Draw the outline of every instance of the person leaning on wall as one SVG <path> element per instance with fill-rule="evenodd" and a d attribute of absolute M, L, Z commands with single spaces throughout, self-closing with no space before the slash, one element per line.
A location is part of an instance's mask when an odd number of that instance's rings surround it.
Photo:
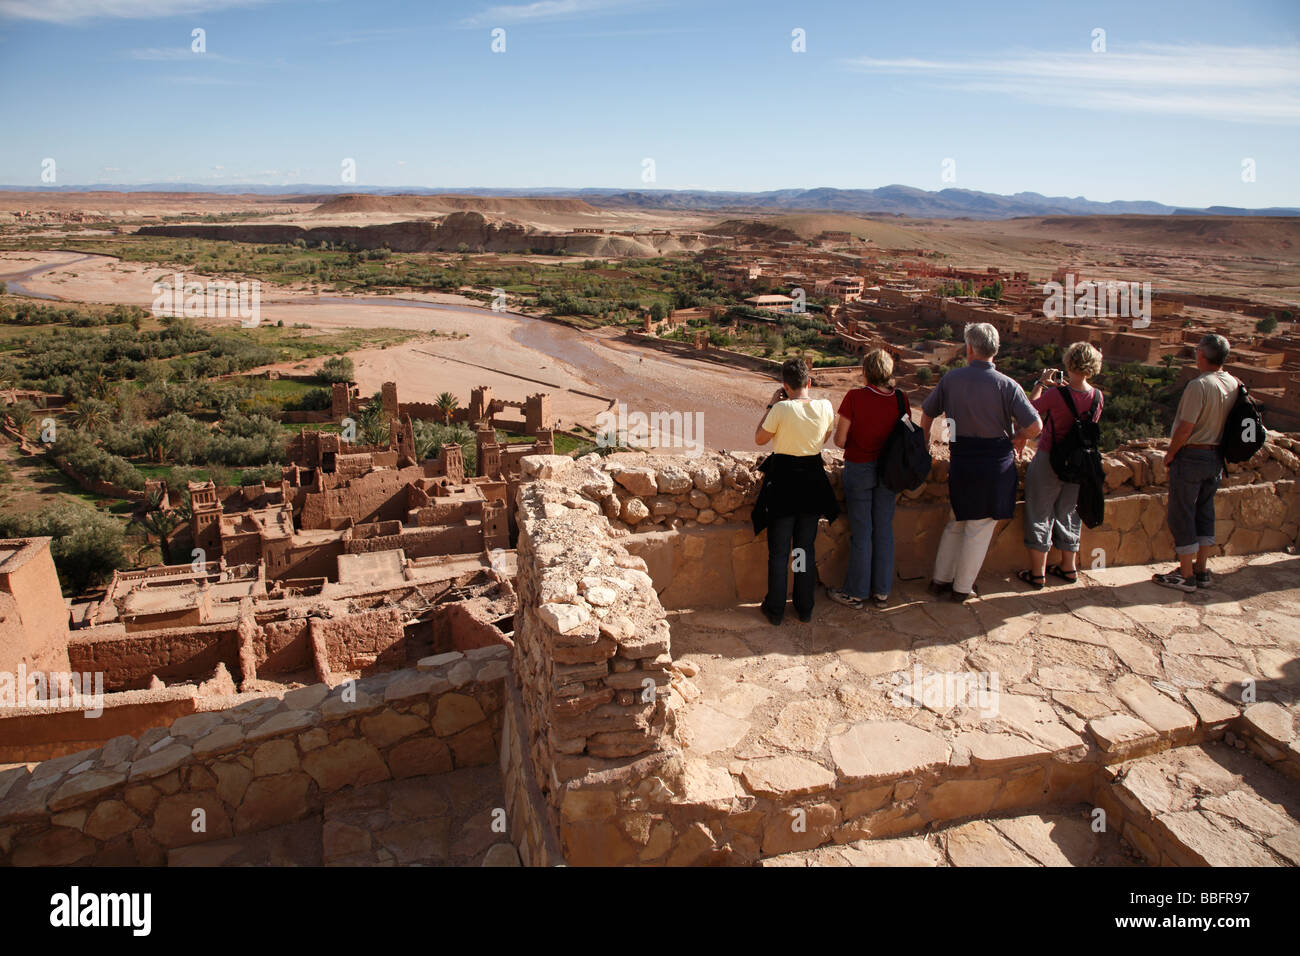
<path fill-rule="evenodd" d="M 1042 427 L 1038 414 L 1018 383 L 995 369 L 993 361 L 1000 347 L 999 333 L 991 323 L 967 324 L 964 328 L 968 365 L 948 371 L 922 404 L 921 430 L 928 437 L 934 420 L 945 419 L 950 455 L 949 478 L 950 517 L 939 543 L 930 590 L 937 596 L 949 595 L 953 601 L 963 602 L 978 593 L 975 584 L 998 520 L 1013 518 L 1019 484 L 1015 458 L 1028 440 L 1037 436 Z"/>
<path fill-rule="evenodd" d="M 1045 422 L 1036 452 L 1026 471 L 1025 478 L 1024 538 L 1031 568 L 1018 572 L 1017 578 L 1037 590 L 1044 587 L 1049 574 L 1068 583 L 1077 582 L 1077 563 L 1082 525 L 1078 509 L 1080 486 L 1078 482 L 1063 481 L 1055 471 L 1051 459 L 1052 446 L 1064 440 L 1078 416 L 1091 416 L 1094 422 L 1100 419 L 1104 402 L 1099 390 L 1088 381 L 1101 370 L 1102 354 L 1088 342 L 1076 342 L 1067 349 L 1064 358 L 1067 376 L 1063 377 L 1058 369 L 1044 369 L 1028 397 Z M 1060 551 L 1060 562 L 1049 567 L 1046 560 L 1053 546 Z M 1070 402 L 1068 406 L 1061 388 L 1069 390 Z"/>
<path fill-rule="evenodd" d="M 866 353 L 862 365 L 865 386 L 848 391 L 841 403 L 834 440 L 837 446 L 844 449 L 843 487 L 851 528 L 849 563 L 842 588 L 828 590 L 829 597 L 838 603 L 861 610 L 869 599 L 876 608 L 886 608 L 894 576 L 894 546 L 893 523 L 897 494 L 882 485 L 879 457 L 900 416 L 910 416 L 911 408 L 906 395 L 894 387 L 892 356 L 880 348 Z"/>
<path fill-rule="evenodd" d="M 796 611 L 801 622 L 811 621 L 816 580 L 815 541 L 820 517 L 832 522 L 840 511 L 822 460 L 821 449 L 834 427 L 834 410 L 828 399 L 813 399 L 809 393 L 810 372 L 801 360 L 786 360 L 781 369 L 783 385 L 773 394 L 754 438 L 758 445 L 772 444 L 773 450 L 758 468 L 764 475 L 752 517 L 755 533 L 767 530 L 768 558 L 768 589 L 760 609 L 771 624 L 779 625 L 785 613 L 789 566 L 793 555 L 795 572 L 793 594 Z"/>

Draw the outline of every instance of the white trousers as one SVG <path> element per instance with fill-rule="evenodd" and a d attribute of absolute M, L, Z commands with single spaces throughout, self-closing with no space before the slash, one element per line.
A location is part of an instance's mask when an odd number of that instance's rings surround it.
<path fill-rule="evenodd" d="M 942 583 L 951 582 L 954 591 L 969 593 L 982 566 L 997 522 L 996 518 L 958 521 L 950 509 L 950 515 L 939 544 L 932 580 Z"/>

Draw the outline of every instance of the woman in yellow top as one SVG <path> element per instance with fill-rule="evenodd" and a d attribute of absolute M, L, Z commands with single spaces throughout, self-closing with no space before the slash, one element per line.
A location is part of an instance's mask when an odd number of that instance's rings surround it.
<path fill-rule="evenodd" d="M 773 451 L 759 468 L 765 474 L 752 518 L 756 535 L 766 528 L 768 537 L 768 591 L 761 607 L 770 624 L 780 624 L 785 611 L 789 564 L 794 563 L 794 605 L 801 621 L 810 622 L 814 603 L 816 573 L 815 540 L 820 517 L 833 521 L 838 515 L 838 505 L 825 472 L 820 450 L 834 428 L 834 408 L 827 399 L 813 399 L 809 394 L 810 372 L 800 360 L 789 360 L 782 366 L 783 387 L 775 393 L 754 439 L 760 445 L 773 444 Z"/>

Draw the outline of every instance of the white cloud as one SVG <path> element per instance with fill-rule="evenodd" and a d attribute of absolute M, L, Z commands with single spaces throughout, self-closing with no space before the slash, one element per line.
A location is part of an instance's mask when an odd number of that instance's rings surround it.
<path fill-rule="evenodd" d="M 273 0 L 0 0 L 0 17 L 43 21 L 51 23 L 67 23 L 96 18 L 124 19 L 163 18 L 196 14 L 225 8 L 252 6 Z"/>
<path fill-rule="evenodd" d="M 128 56 L 132 59 L 145 61 L 166 62 L 175 62 L 179 61 L 194 62 L 198 60 L 224 62 L 240 62 L 233 58 L 210 52 L 197 53 L 189 47 L 176 47 L 174 48 L 147 48 L 128 51 Z"/>
<path fill-rule="evenodd" d="M 1280 47 L 1173 46 L 1155 44 L 1138 46 L 1134 52 L 1014 53 L 994 58 L 941 61 L 914 58 L 884 59 L 865 57 L 847 61 L 849 69 L 868 73 L 926 77 L 945 87 L 969 92 L 1002 94 L 1033 102 L 1067 108 L 1163 114 L 1232 121 L 1291 124 L 1300 121 L 1300 46 Z"/>
<path fill-rule="evenodd" d="M 645 0 L 537 0 L 526 4 L 492 6 L 460 22 L 464 26 L 499 26 L 503 24 L 533 22 L 543 20 L 561 19 L 614 11 L 618 9 L 641 4 Z"/>

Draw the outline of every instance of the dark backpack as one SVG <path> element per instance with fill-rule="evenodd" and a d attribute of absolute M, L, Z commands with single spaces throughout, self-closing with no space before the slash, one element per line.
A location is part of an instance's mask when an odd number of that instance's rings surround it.
<path fill-rule="evenodd" d="M 1068 386 L 1060 386 L 1058 390 L 1067 408 L 1073 415 L 1074 420 L 1064 436 L 1053 441 L 1050 452 L 1050 460 L 1054 471 L 1062 482 L 1080 483 L 1089 470 L 1089 459 L 1094 457 L 1100 465 L 1099 445 L 1100 429 L 1095 420 L 1100 399 L 1100 391 L 1095 389 L 1092 403 L 1086 418 L 1079 415 Z"/>
<path fill-rule="evenodd" d="M 1239 382 L 1236 399 L 1227 417 L 1219 449 L 1226 462 L 1239 463 L 1247 461 L 1264 445 L 1266 438 L 1266 429 L 1259 409 L 1244 384 Z"/>
<path fill-rule="evenodd" d="M 902 392 L 896 389 L 895 394 L 899 416 L 879 453 L 879 483 L 892 492 L 899 493 L 918 488 L 926 482 L 930 472 L 932 461 L 928 446 L 927 437 L 906 413 Z"/>
<path fill-rule="evenodd" d="M 1075 415 L 1071 427 L 1061 439 L 1053 442 L 1050 453 L 1050 462 L 1054 471 L 1062 481 L 1080 484 L 1077 511 L 1083 524 L 1090 528 L 1096 527 L 1104 521 L 1105 494 L 1104 489 L 1105 476 L 1099 449 L 1100 429 L 1095 420 L 1100 399 L 1100 392 L 1094 389 L 1094 396 L 1086 419 L 1079 415 L 1068 387 L 1061 386 L 1060 391 L 1067 407 Z"/>

